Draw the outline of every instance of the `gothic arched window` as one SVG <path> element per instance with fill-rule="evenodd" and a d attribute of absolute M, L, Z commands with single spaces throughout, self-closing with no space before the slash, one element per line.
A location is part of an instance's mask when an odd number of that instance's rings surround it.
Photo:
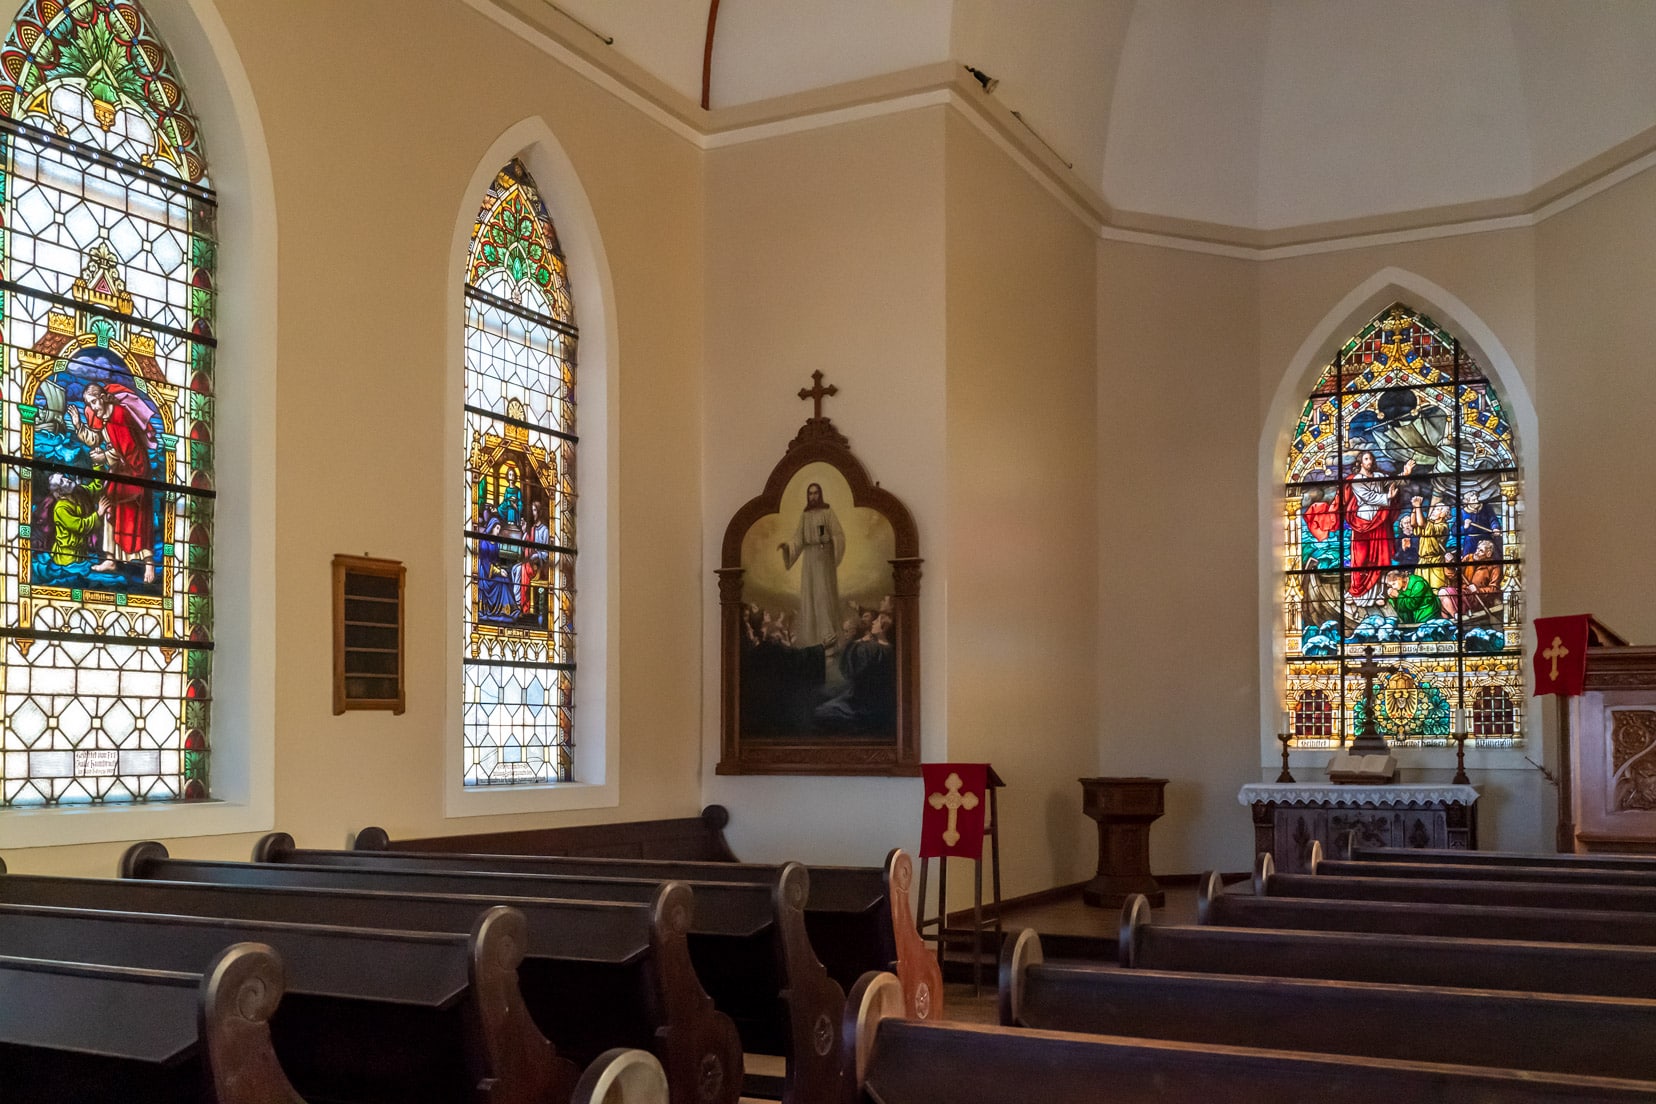
<path fill-rule="evenodd" d="M 469 786 L 570 781 L 572 776 L 572 716 L 575 669 L 574 608 L 575 548 L 575 373 L 577 335 L 565 264 L 551 221 L 526 167 L 516 158 L 499 171 L 481 204 L 468 253 L 465 293 L 464 427 L 466 488 L 463 677 L 464 783 Z"/>
<path fill-rule="evenodd" d="M 1448 745 L 1456 719 L 1474 746 L 1517 746 L 1523 742 L 1521 662 L 1523 599 L 1520 481 L 1511 426 L 1487 373 L 1458 341 L 1413 309 L 1395 304 L 1344 345 L 1324 371 L 1297 423 L 1286 464 L 1284 597 L 1287 698 L 1295 747 L 1335 747 L 1370 724 L 1394 746 Z M 1366 680 L 1355 672 L 1371 648 L 1383 671 L 1376 680 L 1371 719 L 1365 700 Z"/>
<path fill-rule="evenodd" d="M 0 805 L 29 807 L 207 797 L 212 609 L 215 201 L 196 124 L 173 62 L 138 3 L 128 0 L 25 0 L 0 50 L 0 298 L 3 303 L 0 423 L 5 481 L 0 497 L 0 747 Z"/>

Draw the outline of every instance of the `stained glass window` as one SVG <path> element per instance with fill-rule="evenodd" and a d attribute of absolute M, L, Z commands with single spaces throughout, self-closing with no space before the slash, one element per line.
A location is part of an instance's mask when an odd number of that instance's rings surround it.
<path fill-rule="evenodd" d="M 0 557 L 0 806 L 41 806 L 207 797 L 210 693 L 215 206 L 198 131 L 172 61 L 140 6 L 129 0 L 25 0 L 0 50 L 0 322 L 4 361 L 0 369 Z"/>
<path fill-rule="evenodd" d="M 575 451 L 575 373 L 577 337 L 565 264 L 552 223 L 526 166 L 515 159 L 498 173 L 482 202 L 472 236 L 466 279 L 465 415 L 466 485 L 463 685 L 464 783 L 469 786 L 566 781 L 572 778 L 572 716 L 575 671 L 574 588 L 576 536 Z"/>
<path fill-rule="evenodd" d="M 1484 368 L 1451 336 L 1415 310 L 1396 304 L 1339 349 L 1305 404 L 1287 457 L 1284 508 L 1286 701 L 1295 747 L 1335 748 L 1369 723 L 1394 746 L 1449 745 L 1457 712 L 1473 746 L 1517 746 L 1523 743 L 1522 673 L 1523 562 L 1521 488 L 1511 425 Z M 1371 648 L 1381 666 L 1369 719 L 1364 678 L 1354 670 Z"/>

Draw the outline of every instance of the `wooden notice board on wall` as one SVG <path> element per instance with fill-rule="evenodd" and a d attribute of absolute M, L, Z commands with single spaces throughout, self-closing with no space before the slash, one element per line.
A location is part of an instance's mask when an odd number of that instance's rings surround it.
<path fill-rule="evenodd" d="M 404 658 L 404 565 L 397 561 L 336 554 L 333 560 L 333 619 L 334 637 L 333 712 L 337 715 L 349 710 L 388 710 L 401 715 L 405 709 Z"/>

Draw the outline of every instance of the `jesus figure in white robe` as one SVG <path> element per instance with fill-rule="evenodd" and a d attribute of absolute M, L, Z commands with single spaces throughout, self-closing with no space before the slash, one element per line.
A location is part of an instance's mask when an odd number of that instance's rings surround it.
<path fill-rule="evenodd" d="M 785 569 L 791 569 L 796 561 L 800 563 L 800 613 L 794 636 L 796 646 L 803 647 L 824 643 L 835 635 L 840 605 L 836 570 L 846 551 L 843 530 L 833 510 L 824 501 L 820 484 L 812 483 L 807 487 L 807 501 L 792 540 L 778 545 L 783 557 Z"/>

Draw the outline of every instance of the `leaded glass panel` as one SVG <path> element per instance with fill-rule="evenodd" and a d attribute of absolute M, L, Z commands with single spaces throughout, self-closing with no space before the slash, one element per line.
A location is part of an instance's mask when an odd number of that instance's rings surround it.
<path fill-rule="evenodd" d="M 0 369 L 0 580 L 0 805 L 44 805 L 207 797 L 212 611 L 214 288 L 216 206 L 196 126 L 170 58 L 137 3 L 99 0 L 27 0 L 0 49 L 0 322 L 4 362 Z"/>
<path fill-rule="evenodd" d="M 475 224 L 467 267 L 464 393 L 466 496 L 463 689 L 464 783 L 482 785 L 568 781 L 572 776 L 572 717 L 574 680 L 575 458 L 575 358 L 577 338 L 564 263 L 550 218 L 524 165 L 515 159 L 494 178 Z"/>
<path fill-rule="evenodd" d="M 1511 427 L 1484 370 L 1458 342 L 1420 313 L 1398 304 L 1380 315 L 1336 354 L 1303 408 L 1288 456 L 1284 507 L 1286 700 L 1296 747 L 1337 748 L 1367 721 L 1363 679 L 1354 668 L 1372 646 L 1385 669 L 1374 694 L 1374 728 L 1396 746 L 1449 745 L 1456 709 L 1475 746 L 1517 746 L 1523 743 L 1522 677 L 1523 559 L 1520 482 Z"/>

